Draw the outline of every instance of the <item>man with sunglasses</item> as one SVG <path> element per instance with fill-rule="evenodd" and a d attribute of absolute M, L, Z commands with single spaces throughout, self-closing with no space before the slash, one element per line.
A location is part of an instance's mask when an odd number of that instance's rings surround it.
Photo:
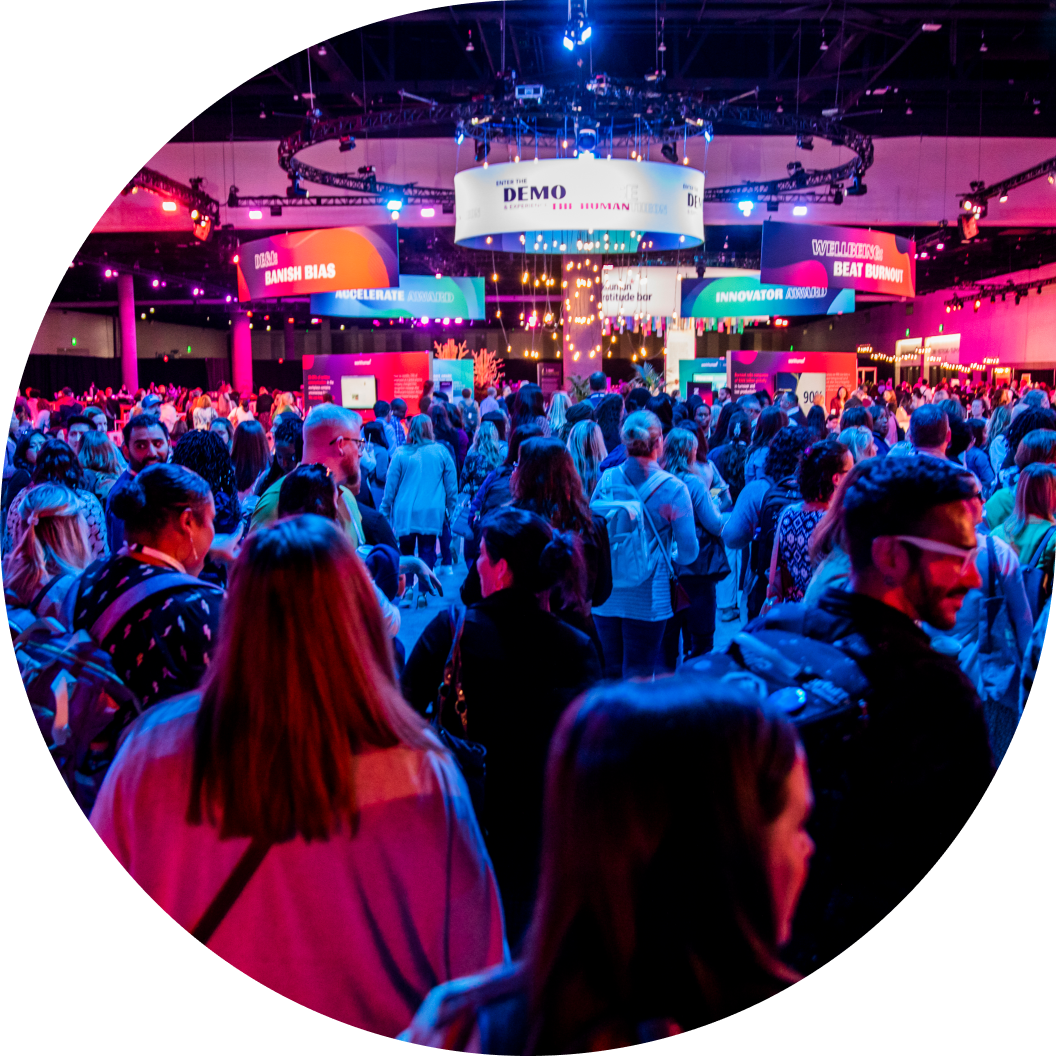
<path fill-rule="evenodd" d="M 994 769 L 980 700 L 955 659 L 935 652 L 921 624 L 945 631 L 952 629 L 967 592 L 982 585 L 975 561 L 981 505 L 976 478 L 949 460 L 924 455 L 911 459 L 868 459 L 856 465 L 842 489 L 842 545 L 851 559 L 848 589 L 829 588 L 813 609 L 781 605 L 751 628 L 788 629 L 835 646 L 852 655 L 870 685 L 864 697 L 869 717 L 851 743 L 828 745 L 829 762 L 843 768 L 842 788 L 828 788 L 816 781 L 818 863 L 817 878 L 796 926 L 801 968 L 813 969 L 849 946 L 893 909 L 935 864 L 968 819 L 991 780 Z"/>

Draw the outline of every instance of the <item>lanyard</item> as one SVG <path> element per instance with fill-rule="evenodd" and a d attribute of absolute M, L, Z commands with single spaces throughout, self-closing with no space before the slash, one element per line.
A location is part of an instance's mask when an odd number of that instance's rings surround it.
<path fill-rule="evenodd" d="M 155 560 L 171 567 L 182 573 L 186 574 L 186 569 L 184 565 L 170 555 L 150 547 L 140 544 L 126 544 L 117 556 L 132 556 L 141 555 Z"/>

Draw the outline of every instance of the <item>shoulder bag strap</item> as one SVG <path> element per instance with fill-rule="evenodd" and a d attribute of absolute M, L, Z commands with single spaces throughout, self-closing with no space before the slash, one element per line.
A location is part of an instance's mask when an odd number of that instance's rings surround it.
<path fill-rule="evenodd" d="M 665 481 L 668 477 L 664 476 L 649 492 L 647 496 L 641 500 L 644 515 L 652 530 L 662 557 L 668 569 L 671 579 L 677 579 L 677 575 L 674 569 L 673 562 L 668 550 L 663 544 L 658 530 L 646 503 Z"/>
<path fill-rule="evenodd" d="M 986 596 L 986 642 L 988 652 L 992 647 L 992 633 L 998 606 L 990 604 L 996 597 L 995 586 L 997 579 L 996 574 L 997 556 L 996 549 L 992 536 L 988 535 L 986 544 L 988 568 L 988 582 Z"/>
<path fill-rule="evenodd" d="M 37 608 L 55 585 L 63 578 L 63 574 L 58 574 L 50 579 L 38 592 L 34 597 L 28 607 L 35 612 Z"/>
<path fill-rule="evenodd" d="M 254 838 L 191 932 L 194 938 L 206 945 L 263 861 L 273 842 L 266 838 Z"/>
<path fill-rule="evenodd" d="M 442 724 L 444 706 L 453 688 L 454 694 L 454 702 L 457 712 L 459 702 L 463 695 L 460 679 L 460 645 L 465 622 L 466 612 L 464 608 L 456 612 L 455 606 L 448 608 L 448 618 L 452 633 L 452 643 L 445 663 L 442 683 L 438 691 L 436 704 L 434 708 L 433 723 L 438 729 Z M 467 720 L 464 708 L 459 714 L 465 727 Z"/>
<path fill-rule="evenodd" d="M 213 585 L 183 573 L 173 572 L 158 574 L 148 577 L 113 600 L 96 620 L 90 629 L 91 637 L 101 645 L 120 620 L 139 604 L 155 594 L 177 586 L 197 587 L 205 590 L 219 593 L 219 589 Z"/>
<path fill-rule="evenodd" d="M 1042 559 L 1048 544 L 1053 535 L 1056 530 L 1056 526 L 1052 526 L 1045 534 L 1040 541 L 1034 552 L 1030 561 L 1027 566 L 1029 568 L 1038 568 Z"/>

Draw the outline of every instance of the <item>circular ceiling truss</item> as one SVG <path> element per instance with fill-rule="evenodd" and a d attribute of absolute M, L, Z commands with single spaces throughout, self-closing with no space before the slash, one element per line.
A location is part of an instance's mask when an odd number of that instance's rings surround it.
<path fill-rule="evenodd" d="M 705 103 L 699 93 L 666 91 L 655 85 L 640 86 L 617 82 L 601 74 L 590 81 L 551 89 L 541 85 L 518 85 L 501 98 L 481 97 L 468 104 L 441 105 L 414 96 L 414 105 L 343 118 L 325 119 L 318 110 L 310 112 L 300 130 L 279 143 L 278 162 L 291 179 L 288 198 L 308 198 L 301 181 L 351 191 L 350 204 L 373 204 L 397 197 L 406 204 L 454 205 L 453 190 L 379 182 L 369 165 L 354 173 L 333 172 L 306 164 L 297 157 L 305 148 L 336 139 L 344 150 L 353 150 L 357 134 L 437 126 L 453 130 L 456 142 L 473 141 L 476 159 L 483 162 L 493 145 L 503 144 L 524 158 L 541 148 L 555 150 L 559 156 L 587 151 L 595 156 L 648 154 L 656 147 L 667 161 L 677 161 L 680 143 L 684 160 L 687 139 L 703 136 L 709 143 L 715 134 L 751 131 L 796 138 L 797 148 L 812 150 L 814 138 L 848 148 L 854 155 L 842 165 L 826 169 L 806 169 L 798 160 L 789 163 L 786 177 L 705 189 L 704 202 L 758 202 L 775 211 L 780 203 L 841 203 L 844 197 L 865 194 L 862 178 L 875 158 L 872 139 L 829 117 L 797 115 L 725 102 Z"/>

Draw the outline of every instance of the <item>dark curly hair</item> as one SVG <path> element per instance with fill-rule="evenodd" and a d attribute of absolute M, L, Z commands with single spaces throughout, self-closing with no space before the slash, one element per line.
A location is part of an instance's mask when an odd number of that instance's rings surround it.
<path fill-rule="evenodd" d="M 561 531 L 590 532 L 593 518 L 579 477 L 568 449 L 556 438 L 534 437 L 521 444 L 518 462 L 511 479 L 511 490 L 517 507 L 537 514 Z"/>
<path fill-rule="evenodd" d="M 208 483 L 213 495 L 216 512 L 215 524 L 217 532 L 226 533 L 233 531 L 240 518 L 240 514 L 234 468 L 225 443 L 216 433 L 210 430 L 194 430 L 186 433 L 180 439 L 171 455 L 171 462 L 192 470 Z"/>
<path fill-rule="evenodd" d="M 1015 454 L 1022 439 L 1030 432 L 1037 430 L 1056 430 L 1056 412 L 1040 408 L 1027 410 L 1016 416 L 1006 433 L 1008 449 L 1001 469 L 1008 468 L 1015 464 Z"/>
<path fill-rule="evenodd" d="M 848 452 L 847 446 L 834 439 L 815 442 L 805 450 L 799 465 L 798 478 L 803 499 L 807 502 L 825 502 L 829 500 L 836 489 L 832 477 L 843 468 L 844 459 Z"/>
<path fill-rule="evenodd" d="M 772 481 L 777 482 L 795 473 L 804 451 L 815 439 L 812 431 L 804 426 L 787 425 L 776 433 L 770 442 L 764 465 L 764 475 Z"/>
<path fill-rule="evenodd" d="M 32 485 L 51 482 L 62 484 L 72 489 L 83 488 L 85 484 L 83 469 L 76 455 L 68 444 L 56 438 L 49 438 L 38 452 L 36 466 L 32 476 Z"/>

